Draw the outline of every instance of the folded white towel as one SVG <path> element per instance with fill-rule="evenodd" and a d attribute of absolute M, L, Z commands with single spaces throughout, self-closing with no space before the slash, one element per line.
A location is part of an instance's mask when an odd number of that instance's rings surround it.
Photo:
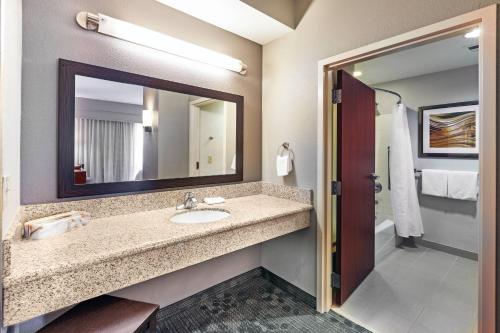
<path fill-rule="evenodd" d="M 78 227 L 86 225 L 90 220 L 90 214 L 86 212 L 74 211 L 70 211 L 70 212 L 58 214 L 46 217 L 25 222 L 24 225 L 24 237 L 32 239 L 42 239 L 61 234 Z"/>
<path fill-rule="evenodd" d="M 292 158 L 289 153 L 285 153 L 285 154 L 277 156 L 276 164 L 277 170 L 277 175 L 280 176 L 287 176 L 293 169 Z"/>
<path fill-rule="evenodd" d="M 466 200 L 476 201 L 478 193 L 478 173 L 471 171 L 448 171 L 448 197 L 453 199 Z"/>
<path fill-rule="evenodd" d="M 43 239 L 54 236 L 62 234 L 68 231 L 69 227 L 69 223 L 72 221 L 71 218 L 62 219 L 51 221 L 47 221 L 42 224 L 38 225 L 38 229 L 33 232 L 30 236 L 30 238 L 36 240 Z"/>
<path fill-rule="evenodd" d="M 205 203 L 210 205 L 224 203 L 225 201 L 226 200 L 222 197 L 207 197 L 202 200 L 205 202 Z"/>
<path fill-rule="evenodd" d="M 422 169 L 422 194 L 435 196 L 446 197 L 448 190 L 448 171 L 444 170 L 430 169 Z"/>

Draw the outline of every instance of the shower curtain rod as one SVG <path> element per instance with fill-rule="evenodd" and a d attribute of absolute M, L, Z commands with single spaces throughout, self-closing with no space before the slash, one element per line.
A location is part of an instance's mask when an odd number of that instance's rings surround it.
<path fill-rule="evenodd" d="M 393 91 L 385 89 L 372 87 L 372 89 L 379 91 L 380 91 L 394 95 L 398 97 L 399 99 L 397 103 L 397 104 L 401 104 L 402 100 L 402 96 L 399 94 Z"/>

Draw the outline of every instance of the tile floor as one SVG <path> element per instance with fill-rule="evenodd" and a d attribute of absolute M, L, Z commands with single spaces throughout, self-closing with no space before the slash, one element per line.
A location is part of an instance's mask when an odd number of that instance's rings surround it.
<path fill-rule="evenodd" d="M 478 266 L 476 261 L 466 259 L 435 250 L 422 247 L 416 248 L 398 248 L 377 265 L 375 269 L 365 280 L 342 307 L 335 311 L 374 332 L 385 333 L 472 333 L 476 331 L 477 313 L 477 300 Z"/>
<path fill-rule="evenodd" d="M 240 276 L 203 291 L 169 306 L 160 309 L 157 316 L 158 324 L 157 333 L 263 333 L 267 332 L 284 333 L 371 333 L 365 329 L 331 311 L 327 313 L 321 314 L 315 312 L 314 303 L 302 297 L 302 291 L 290 293 L 290 289 L 282 288 L 263 277 L 256 269 Z"/>

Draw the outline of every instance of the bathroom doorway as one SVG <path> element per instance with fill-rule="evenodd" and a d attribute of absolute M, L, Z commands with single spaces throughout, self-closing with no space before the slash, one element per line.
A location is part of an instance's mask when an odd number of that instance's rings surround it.
<path fill-rule="evenodd" d="M 409 71 L 427 66 L 431 68 L 435 60 L 426 65 L 426 60 L 439 58 L 437 53 L 425 53 L 413 61 L 413 65 L 405 66 L 391 58 L 392 68 L 399 69 L 391 71 L 381 69 L 378 76 L 393 72 L 405 72 L 406 78 L 436 74 L 448 71 L 462 71 L 461 75 L 468 75 L 465 81 L 473 81 L 475 67 L 477 92 L 477 117 L 479 155 L 476 162 L 480 176 L 479 197 L 480 203 L 475 205 L 477 211 L 476 248 L 478 259 L 476 263 L 476 278 L 470 280 L 478 303 L 472 307 L 478 314 L 470 330 L 479 327 L 479 331 L 494 331 L 495 300 L 493 296 L 495 288 L 495 181 L 496 160 L 495 153 L 495 123 L 496 103 L 495 99 L 496 35 L 496 6 L 492 6 L 426 27 L 321 61 L 319 67 L 319 105 L 318 116 L 320 132 L 318 138 L 319 147 L 318 174 L 318 218 L 321 227 L 318 236 L 319 265 L 318 270 L 318 310 L 326 311 L 333 306 L 339 313 L 338 304 L 348 301 L 351 293 L 356 293 L 357 287 L 365 282 L 376 283 L 370 278 L 377 269 L 377 264 L 385 257 L 391 256 L 391 250 L 400 250 L 397 236 L 394 232 L 394 221 L 389 190 L 389 151 L 384 143 L 383 131 L 377 132 L 377 146 L 373 153 L 376 160 L 373 166 L 375 170 L 372 180 L 372 190 L 379 185 L 387 189 L 376 194 L 376 219 L 371 220 L 373 233 L 361 228 L 347 241 L 337 242 L 338 233 L 342 234 L 342 217 L 337 214 L 343 207 L 335 195 L 336 185 L 329 182 L 339 180 L 338 157 L 342 152 L 337 131 L 340 124 L 337 106 L 331 107 L 330 101 L 338 97 L 333 91 L 338 70 L 342 69 L 366 84 L 397 93 L 396 89 L 389 89 L 389 83 L 406 79 L 402 77 L 368 82 L 370 76 L 376 73 L 374 63 L 384 58 L 395 57 L 398 53 L 413 52 L 427 48 L 436 43 L 457 42 L 478 28 L 477 45 L 467 45 L 465 50 L 470 56 L 475 51 L 476 63 L 464 63 L 454 68 L 435 67 L 430 71 L 408 76 Z M 458 262 L 474 259 L 474 234 L 466 242 L 452 243 L 445 241 L 440 245 L 432 224 L 428 229 L 424 227 L 423 234 L 432 238 L 414 237 L 424 241 L 411 245 L 417 250 L 406 249 L 415 260 L 423 260 L 429 263 L 449 260 L 449 268 L 437 280 L 444 280 L 446 275 L 475 265 L 457 265 Z M 344 244 L 354 242 L 365 237 L 367 241 L 382 244 L 381 248 L 374 248 L 375 253 L 363 252 L 368 256 L 373 256 L 375 271 L 365 273 L 368 279 L 359 278 L 351 292 L 339 302 L 334 290 L 346 285 L 336 283 L 342 280 L 343 271 L 335 269 L 339 267 L 338 256 Z M 406 111 L 409 116 L 408 125 L 415 132 L 411 138 L 411 149 L 416 156 L 412 162 L 421 164 L 423 144 L 428 141 L 417 139 L 426 134 L 418 123 L 422 124 L 422 115 L 429 111 L 464 106 L 471 107 L 474 97 L 461 96 L 462 100 L 427 102 L 421 98 L 416 102 L 406 93 L 413 111 Z M 448 215 L 454 206 L 460 214 L 470 217 L 470 213 L 463 210 L 469 203 L 457 205 L 448 197 L 449 202 L 436 204 L 437 200 L 425 198 L 420 192 L 422 183 L 416 185 L 420 202 L 425 202 L 431 209 L 420 209 L 424 221 L 428 219 L 430 211 L 441 207 Z M 381 128 L 394 121 L 388 116 L 394 112 L 396 101 L 392 100 L 393 108 L 386 108 L 384 100 L 391 99 L 390 94 L 377 94 L 380 110 L 374 112 L 374 127 Z M 399 331 L 407 332 L 418 323 L 414 321 L 426 311 L 418 306 L 400 316 L 406 320 Z M 444 155 L 430 161 L 435 165 L 423 167 L 432 169 L 443 168 Z M 401 317 L 382 318 L 394 326 Z M 346 265 L 359 265 L 359 260 L 343 264 L 340 257 L 342 269 Z M 420 183 L 421 173 L 418 166 L 413 170 Z M 380 295 L 378 307 L 384 309 L 382 299 L 390 295 Z M 448 157 L 454 161 L 454 167 L 467 164 Z M 428 274 L 423 273 L 420 280 L 416 278 L 415 283 L 422 282 Z M 449 65 L 455 53 L 442 63 Z M 371 63 L 371 67 L 365 67 L 365 73 L 359 65 Z M 435 87 L 433 92 L 437 95 L 442 91 Z M 357 210 L 371 210 L 365 205 Z M 357 308 L 356 312 L 360 315 L 364 308 Z M 411 262 L 410 256 L 400 260 Z M 461 83 L 456 79 L 451 79 L 451 83 Z M 474 304 L 473 298 L 464 302 Z M 341 186 L 343 191 L 347 188 L 344 182 Z M 450 224 L 448 228 L 462 228 Z M 446 73 L 451 77 L 459 73 Z M 463 151 L 469 155 L 473 155 L 472 151 Z M 454 170 L 466 170 L 459 167 Z M 451 234 L 457 230 L 448 230 Z M 375 291 L 382 288 L 370 288 Z M 448 45 L 442 49 L 450 49 Z M 440 81 L 434 77 L 434 82 Z M 388 274 L 398 274 L 394 271 Z M 440 152 L 433 151 L 427 154 Z"/>
<path fill-rule="evenodd" d="M 189 177 L 235 173 L 236 169 L 236 142 L 235 138 L 236 128 L 236 104 L 208 98 L 198 98 L 189 102 Z"/>
<path fill-rule="evenodd" d="M 359 171 L 351 167 L 349 176 L 364 182 L 365 190 L 352 186 L 339 166 L 336 178 L 341 179 L 347 194 L 351 194 L 350 204 L 364 209 L 344 209 L 344 203 L 340 208 L 341 216 L 337 215 L 336 242 L 340 255 L 333 254 L 334 269 L 341 277 L 340 288 L 333 288 L 338 312 L 372 330 L 383 332 L 410 332 L 422 330 L 464 333 L 471 332 L 477 320 L 478 268 L 477 262 L 479 227 L 477 188 L 479 167 L 477 149 L 479 139 L 478 112 L 478 36 L 468 37 L 477 27 L 471 27 L 452 36 L 394 53 L 357 63 L 337 72 L 337 88 L 342 89 L 343 99 L 336 105 L 338 118 L 343 118 L 337 133 L 344 133 L 346 115 L 359 121 L 353 132 L 354 138 L 366 138 L 362 149 L 356 148 L 358 142 L 345 143 L 338 139 L 337 161 L 352 161 L 355 154 L 365 170 Z M 352 108 L 344 110 L 349 102 L 349 87 L 338 86 L 341 77 L 348 77 L 350 82 L 364 88 L 367 97 L 362 98 L 358 87 L 351 103 L 359 104 L 360 115 L 355 115 Z M 365 270 L 358 280 L 348 276 L 352 268 Z M 359 232 L 354 238 L 364 240 L 358 244 L 352 240 L 352 232 Z M 336 201 L 346 201 L 346 196 L 342 192 Z M 346 238 L 344 228 L 355 228 Z M 356 283 L 345 290 L 345 280 Z M 369 215 L 364 221 L 356 212 Z M 352 253 L 359 255 L 353 266 Z M 438 157 L 426 150 L 437 151 Z M 347 158 L 341 153 L 348 149 Z M 354 203 L 362 197 L 362 203 Z M 350 257 L 346 259 L 346 249 Z"/>

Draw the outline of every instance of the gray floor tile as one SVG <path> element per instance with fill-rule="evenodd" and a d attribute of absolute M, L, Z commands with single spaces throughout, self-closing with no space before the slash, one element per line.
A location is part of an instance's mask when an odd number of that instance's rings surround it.
<path fill-rule="evenodd" d="M 387 293 L 377 302 L 378 308 L 378 313 L 384 314 L 384 311 L 389 311 L 392 313 L 412 322 L 417 319 L 424 307 L 423 303 L 418 301 L 418 295 L 414 294 L 410 292 L 403 291 L 401 292 L 393 292 Z"/>
<path fill-rule="evenodd" d="M 477 321 L 477 262 L 447 254 L 439 251 L 420 247 L 416 249 L 397 249 L 383 260 L 365 280 L 346 303 L 339 309 L 340 313 L 379 332 L 384 333 L 396 332 L 401 333 L 471 333 Z"/>
<path fill-rule="evenodd" d="M 435 332 L 431 330 L 416 323 L 414 323 L 411 327 L 408 333 L 435 333 Z"/>
<path fill-rule="evenodd" d="M 450 270 L 446 278 L 450 283 L 454 283 L 458 285 L 465 285 L 469 286 L 472 284 L 478 284 L 478 262 L 471 260 L 462 258 L 458 258 L 457 260 Z"/>
<path fill-rule="evenodd" d="M 390 311 L 385 310 L 380 313 L 367 322 L 366 325 L 371 329 L 375 330 L 375 332 L 384 333 L 406 333 L 410 328 L 412 324 L 412 321 L 402 317 Z"/>
<path fill-rule="evenodd" d="M 422 313 L 417 320 L 416 323 L 436 333 L 442 333 L 446 332 L 455 333 L 469 333 L 472 329 L 474 325 L 474 319 L 470 319 L 461 317 L 457 317 L 456 315 L 451 315 L 440 309 L 432 307 L 426 307 Z"/>
<path fill-rule="evenodd" d="M 408 275 L 408 270 L 414 267 L 414 263 L 425 253 L 425 249 L 409 249 L 407 253 L 405 249 L 397 249 L 389 255 L 375 267 L 375 270 L 381 274 L 389 277 L 394 280 Z"/>
<path fill-rule="evenodd" d="M 393 280 L 389 277 L 381 274 L 377 271 L 372 271 L 365 279 L 361 285 L 356 289 L 353 295 L 368 297 L 368 296 L 373 297 L 379 297 L 385 292 L 390 290 L 393 284 Z"/>
<path fill-rule="evenodd" d="M 370 306 L 372 303 L 365 302 L 362 298 L 351 297 L 339 308 L 334 311 L 354 321 L 360 325 L 366 327 L 368 322 L 373 318 L 375 311 L 375 306 Z"/>
<path fill-rule="evenodd" d="M 439 279 L 443 278 L 447 274 L 457 261 L 457 257 L 446 253 L 430 249 L 428 249 L 425 253 L 416 260 L 414 264 L 414 268 L 417 269 L 424 274 L 426 274 L 438 277 Z"/>
<path fill-rule="evenodd" d="M 429 274 L 417 268 L 411 267 L 402 274 L 393 275 L 394 280 L 391 286 L 391 289 L 394 295 L 407 299 L 412 302 L 415 302 L 423 304 L 431 298 L 435 293 L 441 280 L 441 277 L 431 274 Z"/>
<path fill-rule="evenodd" d="M 448 289 L 442 289 L 439 290 L 431 299 L 425 306 L 441 309 L 450 315 L 458 317 L 464 317 L 475 318 L 477 313 L 477 298 L 474 294 L 468 299 L 460 296 L 453 292 Z"/>
<path fill-rule="evenodd" d="M 423 255 L 428 249 L 421 247 L 416 248 L 398 248 L 380 265 L 386 265 L 391 266 L 395 264 L 411 265 Z"/>

